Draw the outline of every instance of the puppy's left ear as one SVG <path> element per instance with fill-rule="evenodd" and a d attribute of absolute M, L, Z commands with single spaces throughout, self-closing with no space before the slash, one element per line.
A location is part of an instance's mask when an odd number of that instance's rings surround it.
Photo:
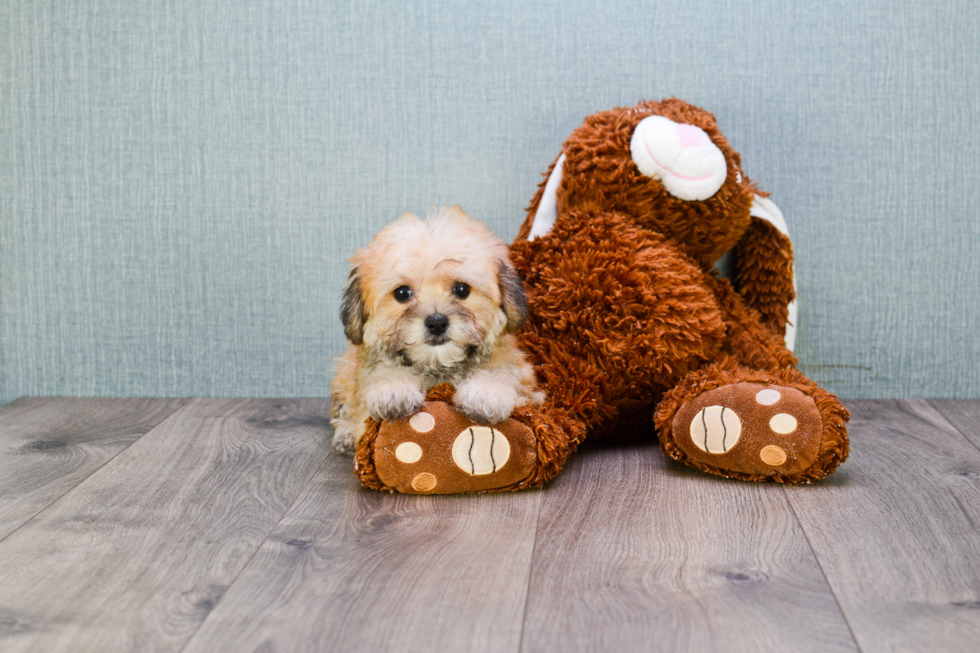
<path fill-rule="evenodd" d="M 507 262 L 501 262 L 498 271 L 498 282 L 501 295 L 501 305 L 507 317 L 506 332 L 517 332 L 524 323 L 528 313 L 527 302 L 522 281 L 511 264 Z"/>
<path fill-rule="evenodd" d="M 350 273 L 341 308 L 341 320 L 344 326 L 346 336 L 353 345 L 362 345 L 365 318 L 364 309 L 361 293 L 358 269 L 354 268 Z"/>

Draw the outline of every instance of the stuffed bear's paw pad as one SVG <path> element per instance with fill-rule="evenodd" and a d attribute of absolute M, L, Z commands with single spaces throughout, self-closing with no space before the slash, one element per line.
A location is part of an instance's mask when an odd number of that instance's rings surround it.
<path fill-rule="evenodd" d="M 452 446 L 452 454 L 453 462 L 465 473 L 475 476 L 481 476 L 494 473 L 499 469 L 503 469 L 509 460 L 510 452 L 510 445 L 508 440 L 499 430 L 486 426 L 471 426 L 463 430 L 455 439 Z"/>
<path fill-rule="evenodd" d="M 530 428 L 512 418 L 492 426 L 476 424 L 459 413 L 450 405 L 442 402 L 427 402 L 419 412 L 408 418 L 384 421 L 381 425 L 375 445 L 375 463 L 379 479 L 386 485 L 400 492 L 416 494 L 440 494 L 488 491 L 513 487 L 533 473 L 537 459 L 535 438 Z"/>
<path fill-rule="evenodd" d="M 741 421 L 736 412 L 723 406 L 713 405 L 701 409 L 692 420 L 690 426 L 691 439 L 698 448 L 707 453 L 716 454 L 725 453 L 736 445 L 741 434 Z"/>
<path fill-rule="evenodd" d="M 724 471 L 767 475 L 790 474 L 806 470 L 818 457 L 822 433 L 822 420 L 813 398 L 794 388 L 754 383 L 735 383 L 707 391 L 684 404 L 674 417 L 673 428 L 677 445 L 692 459 Z"/>

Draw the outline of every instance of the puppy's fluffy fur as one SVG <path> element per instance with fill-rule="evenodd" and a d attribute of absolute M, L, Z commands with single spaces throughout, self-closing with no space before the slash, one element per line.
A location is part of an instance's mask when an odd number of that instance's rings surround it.
<path fill-rule="evenodd" d="M 507 419 L 515 407 L 530 403 L 540 404 L 544 396 L 536 390 L 534 373 L 514 335 L 526 318 L 527 306 L 521 283 L 509 261 L 507 245 L 457 207 L 445 207 L 424 222 L 407 213 L 381 231 L 369 245 L 355 254 L 340 316 L 351 345 L 337 361 L 337 372 L 331 386 L 335 449 L 351 453 L 364 430 L 367 417 L 379 420 L 409 416 L 419 410 L 430 387 L 443 383 L 455 385 L 455 408 L 475 422 L 494 424 Z M 449 320 L 444 333 L 435 333 L 425 322 L 442 321 L 440 315 Z"/>

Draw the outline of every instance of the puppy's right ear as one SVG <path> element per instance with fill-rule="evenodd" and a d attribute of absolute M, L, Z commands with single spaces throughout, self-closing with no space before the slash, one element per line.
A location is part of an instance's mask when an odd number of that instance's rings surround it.
<path fill-rule="evenodd" d="M 345 335 L 352 344 L 357 345 L 362 344 L 365 318 L 363 301 L 361 296 L 360 281 L 358 274 L 358 268 L 353 268 L 350 273 L 344 296 L 340 314 L 345 331 Z"/>
<path fill-rule="evenodd" d="M 528 310 L 527 300 L 523 288 L 523 283 L 512 265 L 508 262 L 500 262 L 498 269 L 498 282 L 501 295 L 501 305 L 507 317 L 506 331 L 512 333 L 518 331 L 523 325 L 527 316 Z"/>

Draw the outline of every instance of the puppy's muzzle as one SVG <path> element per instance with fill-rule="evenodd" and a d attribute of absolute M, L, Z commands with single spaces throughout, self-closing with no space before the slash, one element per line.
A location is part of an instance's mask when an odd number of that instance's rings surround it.
<path fill-rule="evenodd" d="M 449 320 L 447 316 L 439 313 L 435 313 L 428 316 L 424 321 L 424 325 L 429 335 L 436 338 L 443 336 L 449 327 Z"/>

